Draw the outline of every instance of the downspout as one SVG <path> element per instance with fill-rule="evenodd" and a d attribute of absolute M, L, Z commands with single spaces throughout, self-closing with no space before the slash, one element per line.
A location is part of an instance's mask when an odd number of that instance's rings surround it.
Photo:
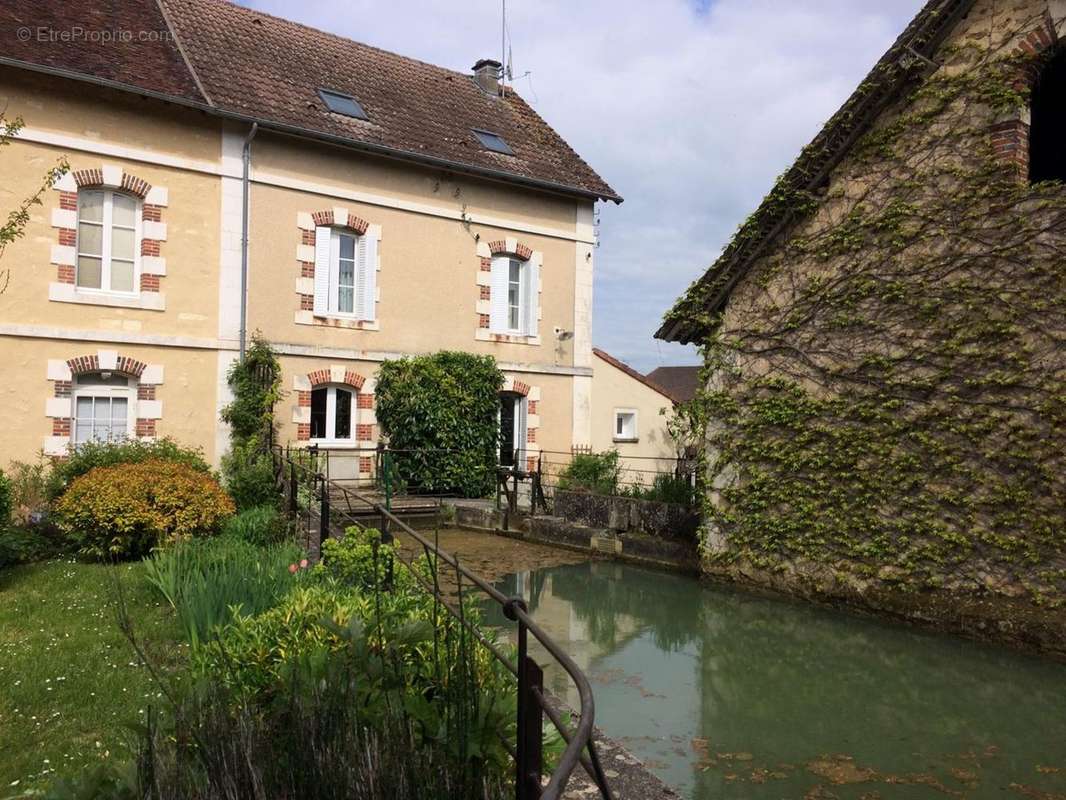
<path fill-rule="evenodd" d="M 242 182 L 242 225 L 241 258 L 240 305 L 239 352 L 240 361 L 244 360 L 246 350 L 247 322 L 248 265 L 249 203 L 250 183 L 251 145 L 258 129 L 257 121 L 252 126 L 247 136 L 244 140 L 242 158 L 243 165 Z"/>

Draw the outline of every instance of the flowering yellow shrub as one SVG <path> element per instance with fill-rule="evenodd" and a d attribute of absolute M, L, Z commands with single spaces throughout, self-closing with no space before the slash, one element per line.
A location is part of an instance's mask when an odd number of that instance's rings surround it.
<path fill-rule="evenodd" d="M 234 512 L 234 504 L 212 476 L 181 463 L 159 460 L 95 468 L 73 481 L 57 503 L 59 526 L 83 554 L 98 558 L 142 557 L 155 546 L 179 539 L 215 533 L 223 520 Z"/>

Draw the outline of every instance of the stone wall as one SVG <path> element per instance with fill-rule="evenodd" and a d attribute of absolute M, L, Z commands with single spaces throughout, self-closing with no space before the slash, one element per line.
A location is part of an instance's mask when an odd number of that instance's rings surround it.
<path fill-rule="evenodd" d="M 582 524 L 591 528 L 604 529 L 617 532 L 635 532 L 671 540 L 686 541 L 694 539 L 699 525 L 699 517 L 697 511 L 676 504 L 561 490 L 557 489 L 554 494 L 554 514 L 568 521 Z"/>

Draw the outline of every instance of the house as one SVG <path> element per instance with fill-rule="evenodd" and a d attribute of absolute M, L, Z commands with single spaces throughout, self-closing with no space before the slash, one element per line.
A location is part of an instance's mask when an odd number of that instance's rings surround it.
<path fill-rule="evenodd" d="M 374 410 L 375 374 L 383 360 L 451 348 L 495 357 L 506 377 L 501 418 L 519 458 L 533 459 L 541 448 L 564 450 L 591 442 L 593 221 L 595 203 L 622 200 L 500 77 L 500 64 L 483 58 L 469 74 L 437 67 L 220 0 L 10 0 L 0 7 L 0 106 L 26 126 L 3 154 L 2 204 L 11 206 L 32 192 L 48 167 L 64 156 L 71 168 L 34 210 L 24 236 L 3 254 L 13 280 L 0 299 L 0 349 L 4 354 L 5 460 L 64 455 L 72 444 L 95 439 L 168 436 L 200 448 L 217 463 L 229 440 L 218 413 L 229 399 L 226 372 L 257 330 L 281 356 L 285 396 L 277 409 L 280 441 L 348 454 L 349 477 L 368 476 L 379 433 Z"/>
<path fill-rule="evenodd" d="M 593 425 L 591 443 L 593 452 L 617 451 L 622 472 L 621 478 L 624 484 L 650 485 L 657 474 L 674 474 L 678 465 L 678 445 L 669 433 L 667 425 L 675 400 L 666 390 L 634 369 L 599 348 L 593 348 L 594 360 L 592 398 L 592 413 Z"/>
<path fill-rule="evenodd" d="M 949 626 L 965 626 L 964 603 L 936 598 L 977 595 L 1043 601 L 1063 596 L 1066 516 L 1066 351 L 1061 343 L 1066 319 L 1066 4 L 1057 0 L 930 0 L 852 95 L 787 171 L 717 260 L 677 303 L 656 335 L 663 340 L 703 344 L 711 374 L 706 402 L 711 517 L 706 532 L 706 568 L 808 594 L 818 593 L 913 615 L 904 590 L 924 590 L 922 608 Z M 991 603 L 974 613 L 984 621 Z"/>

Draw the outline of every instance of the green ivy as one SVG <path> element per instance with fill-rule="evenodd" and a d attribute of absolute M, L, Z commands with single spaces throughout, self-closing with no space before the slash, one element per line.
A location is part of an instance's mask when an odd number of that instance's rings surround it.
<path fill-rule="evenodd" d="M 504 379 L 492 356 L 477 356 L 467 353 L 443 351 L 432 355 L 385 361 L 379 370 L 375 394 L 376 414 L 392 453 L 394 473 L 402 487 L 414 491 L 454 494 L 469 497 L 484 497 L 494 489 L 499 443 L 499 395 Z"/>
<path fill-rule="evenodd" d="M 711 332 L 704 343 L 705 386 L 685 416 L 704 432 L 708 486 L 705 519 L 720 537 L 708 559 L 726 565 L 743 562 L 775 573 L 804 560 L 846 580 L 877 581 L 907 590 L 925 588 L 1022 593 L 1045 605 L 1058 603 L 1066 586 L 1066 462 L 1066 364 L 1062 358 L 1066 316 L 1066 189 L 1059 183 L 1032 186 L 994 150 L 989 129 L 1005 114 L 1025 104 L 1027 92 L 1019 88 L 1019 71 L 1040 66 L 1013 53 L 1012 36 L 991 49 L 967 47 L 944 52 L 953 69 L 938 70 L 857 144 L 818 204 L 776 188 L 771 203 L 789 203 L 797 221 L 734 290 L 726 316 L 703 309 L 712 287 L 705 287 L 676 308 L 672 315 Z"/>

